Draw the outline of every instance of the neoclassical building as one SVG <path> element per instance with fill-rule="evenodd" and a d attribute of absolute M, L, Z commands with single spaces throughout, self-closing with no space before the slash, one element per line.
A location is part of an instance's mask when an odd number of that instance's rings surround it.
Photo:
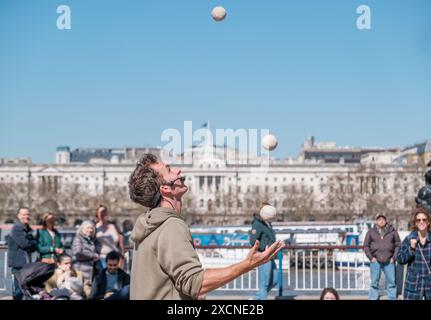
<path fill-rule="evenodd" d="M 339 150 L 334 145 L 326 146 L 307 141 L 299 157 L 295 159 L 275 160 L 246 155 L 234 150 L 236 162 L 227 159 L 227 148 L 204 144 L 192 148 L 176 158 L 172 165 L 180 168 L 185 176 L 189 190 L 184 199 L 184 216 L 190 224 L 241 224 L 250 222 L 253 213 L 266 201 L 277 207 L 279 220 L 345 220 L 370 218 L 380 211 L 384 211 L 404 228 L 418 189 L 423 185 L 423 175 L 427 167 L 420 161 L 406 163 L 400 160 L 406 153 L 401 149 L 370 149 L 366 152 L 356 149 L 343 148 Z M 119 221 L 132 220 L 146 209 L 134 204 L 128 197 L 127 182 L 138 158 L 145 152 L 152 152 L 163 158 L 163 150 L 143 148 L 105 149 L 78 149 L 75 153 L 66 147 L 59 147 L 54 164 L 33 164 L 29 161 L 23 162 L 4 162 L 0 164 L 0 223 L 10 220 L 19 206 L 30 206 L 38 217 L 46 210 L 54 211 L 65 224 L 73 224 L 75 220 L 92 217 L 98 204 L 103 203 L 109 207 L 112 217 Z"/>

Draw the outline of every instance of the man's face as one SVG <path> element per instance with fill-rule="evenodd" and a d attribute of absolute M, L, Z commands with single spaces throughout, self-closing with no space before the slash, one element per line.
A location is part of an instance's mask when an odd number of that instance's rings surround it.
<path fill-rule="evenodd" d="M 108 259 L 107 262 L 107 271 L 112 274 L 116 274 L 119 267 L 119 261 L 117 260 L 112 260 Z"/>
<path fill-rule="evenodd" d="M 178 178 L 181 178 L 181 170 L 177 168 L 172 168 L 168 165 L 161 162 L 156 163 L 150 166 L 159 173 L 163 178 L 167 182 L 175 181 L 173 186 L 162 186 L 162 190 L 171 194 L 175 198 L 179 198 L 187 192 L 189 188 Z"/>
<path fill-rule="evenodd" d="M 379 217 L 376 221 L 377 226 L 381 228 L 384 228 L 385 227 L 387 222 L 385 218 L 383 217 Z"/>
<path fill-rule="evenodd" d="M 20 209 L 19 213 L 17 215 L 18 220 L 23 224 L 26 225 L 28 225 L 30 221 L 30 213 L 28 209 Z"/>

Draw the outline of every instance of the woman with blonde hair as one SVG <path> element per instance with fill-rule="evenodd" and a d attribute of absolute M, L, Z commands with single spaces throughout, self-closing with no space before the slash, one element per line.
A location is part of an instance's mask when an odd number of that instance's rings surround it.
<path fill-rule="evenodd" d="M 85 281 L 91 282 L 93 278 L 93 271 L 95 262 L 99 261 L 99 256 L 96 250 L 95 235 L 95 227 L 93 222 L 89 221 L 84 221 L 80 226 L 75 237 L 73 241 L 72 246 L 73 267 L 78 270 L 82 271 Z"/>
<path fill-rule="evenodd" d="M 404 285 L 404 300 L 431 300 L 431 217 L 429 212 L 423 207 L 419 207 L 413 211 L 410 224 L 412 231 L 404 240 L 396 260 L 401 264 L 407 264 L 407 274 Z"/>
<path fill-rule="evenodd" d="M 41 262 L 48 263 L 56 263 L 57 259 L 60 254 L 64 253 L 63 245 L 61 241 L 61 237 L 55 226 L 56 219 L 52 212 L 46 212 L 42 218 L 42 229 L 38 230 L 37 235 L 38 250 L 40 255 Z"/>
<path fill-rule="evenodd" d="M 116 225 L 108 219 L 108 211 L 107 207 L 103 205 L 99 205 L 96 210 L 95 214 L 97 249 L 100 254 L 100 267 L 102 271 L 106 266 L 106 255 L 112 251 L 115 251 L 119 253 L 121 257 L 120 264 L 120 268 L 124 268 L 124 255 L 125 251 L 124 244 L 124 237 Z"/>

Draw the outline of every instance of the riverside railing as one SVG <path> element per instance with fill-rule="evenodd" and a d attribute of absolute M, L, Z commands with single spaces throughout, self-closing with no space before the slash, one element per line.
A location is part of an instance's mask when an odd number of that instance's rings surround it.
<path fill-rule="evenodd" d="M 298 292 L 317 292 L 327 287 L 332 287 L 339 291 L 364 292 L 368 290 L 370 282 L 369 269 L 369 261 L 366 257 L 362 246 L 288 246 L 278 254 L 276 261 L 278 272 L 278 285 L 275 289 L 279 290 L 280 295 L 287 290 Z M 227 266 L 245 259 L 251 248 L 243 246 L 196 246 L 196 250 L 204 268 L 215 268 Z M 258 268 L 241 276 L 218 290 L 235 292 L 244 291 L 258 291 Z M 6 291 L 10 286 L 11 276 L 7 264 L 7 246 L 0 246 L 0 291 Z M 126 272 L 130 270 L 133 253 L 130 247 L 126 252 L 125 258 L 126 262 L 125 266 Z"/>
<path fill-rule="evenodd" d="M 278 288 L 280 296 L 286 290 L 299 292 L 309 291 L 307 292 L 320 291 L 328 286 L 341 291 L 348 291 L 357 292 L 369 290 L 370 279 L 369 272 L 369 261 L 365 254 L 362 246 L 288 246 L 277 256 L 278 278 Z M 229 265 L 245 259 L 249 251 L 250 247 L 216 246 L 198 246 L 196 249 L 203 266 L 207 268 L 215 268 Z M 219 290 L 236 291 L 258 291 L 258 270 L 256 269 L 238 278 Z"/>

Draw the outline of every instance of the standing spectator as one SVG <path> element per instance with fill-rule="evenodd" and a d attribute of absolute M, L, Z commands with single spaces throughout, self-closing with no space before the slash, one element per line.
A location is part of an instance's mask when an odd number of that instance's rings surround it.
<path fill-rule="evenodd" d="M 331 288 L 326 288 L 322 291 L 321 295 L 320 300 L 340 300 L 338 292 L 335 289 Z"/>
<path fill-rule="evenodd" d="M 130 276 L 119 267 L 120 257 L 119 252 L 113 251 L 107 255 L 107 267 L 95 277 L 92 286 L 92 290 L 89 299 L 96 300 L 129 300 L 130 290 Z"/>
<path fill-rule="evenodd" d="M 17 212 L 17 220 L 13 226 L 7 240 L 8 244 L 8 267 L 10 267 L 14 279 L 13 284 L 13 300 L 22 300 L 23 295 L 15 276 L 18 271 L 21 270 L 24 265 L 31 262 L 31 253 L 37 250 L 37 241 L 34 239 L 30 225 L 30 209 L 22 206 Z"/>
<path fill-rule="evenodd" d="M 421 299 L 431 300 L 431 238 L 430 215 L 422 206 L 413 211 L 410 224 L 413 230 L 404 240 L 401 246 L 401 249 L 397 257 L 398 262 L 401 264 L 408 264 L 404 290 L 404 299 L 407 300 L 423 300 Z"/>
<path fill-rule="evenodd" d="M 61 254 L 58 258 L 57 268 L 52 276 L 44 283 L 46 292 L 51 293 L 55 289 L 65 289 L 68 291 L 71 300 L 82 300 L 89 296 L 91 288 L 89 282 L 85 280 L 82 272 L 73 268 L 72 263 L 72 259 L 69 255 L 65 254 Z"/>
<path fill-rule="evenodd" d="M 97 249 L 100 254 L 100 267 L 102 270 L 106 268 L 106 257 L 108 253 L 112 251 L 116 251 L 120 254 L 121 258 L 120 263 L 120 267 L 123 268 L 124 266 L 124 259 L 123 259 L 125 250 L 124 245 L 124 237 L 115 224 L 108 220 L 108 209 L 103 205 L 99 205 L 96 211 L 95 218 L 96 216 L 96 236 L 98 248 Z"/>
<path fill-rule="evenodd" d="M 379 283 L 382 270 L 385 275 L 387 284 L 388 298 L 391 300 L 397 300 L 397 293 L 395 281 L 395 262 L 400 246 L 401 241 L 397 232 L 393 226 L 387 223 L 387 217 L 383 214 L 377 214 L 375 225 L 368 231 L 364 241 L 364 249 L 366 255 L 370 261 L 371 283 L 369 295 L 369 300 L 377 300 L 379 297 Z"/>
<path fill-rule="evenodd" d="M 73 241 L 72 246 L 73 267 L 78 270 L 82 271 L 85 281 L 91 282 L 93 278 L 94 265 L 99 259 L 99 255 L 97 254 L 95 240 L 95 227 L 92 221 L 84 221 L 79 228 L 75 237 Z"/>
<path fill-rule="evenodd" d="M 50 212 L 48 212 L 43 215 L 42 222 L 42 229 L 37 231 L 38 252 L 39 250 L 40 258 L 41 262 L 48 263 L 56 263 L 58 255 L 63 254 L 64 250 L 61 240 L 61 236 L 55 227 L 56 220 L 54 214 Z"/>
<path fill-rule="evenodd" d="M 252 223 L 252 228 L 250 238 L 251 245 L 253 246 L 258 239 L 260 243 L 258 250 L 259 252 L 263 252 L 274 243 L 276 242 L 276 237 L 270 221 L 275 217 L 275 208 L 266 203 L 264 203 L 260 211 L 255 213 Z M 278 276 L 276 264 L 273 258 L 266 263 L 258 266 L 258 275 L 259 289 L 255 297 L 256 300 L 266 300 L 269 292 L 278 282 Z M 269 208 L 274 214 L 267 214 Z"/>

